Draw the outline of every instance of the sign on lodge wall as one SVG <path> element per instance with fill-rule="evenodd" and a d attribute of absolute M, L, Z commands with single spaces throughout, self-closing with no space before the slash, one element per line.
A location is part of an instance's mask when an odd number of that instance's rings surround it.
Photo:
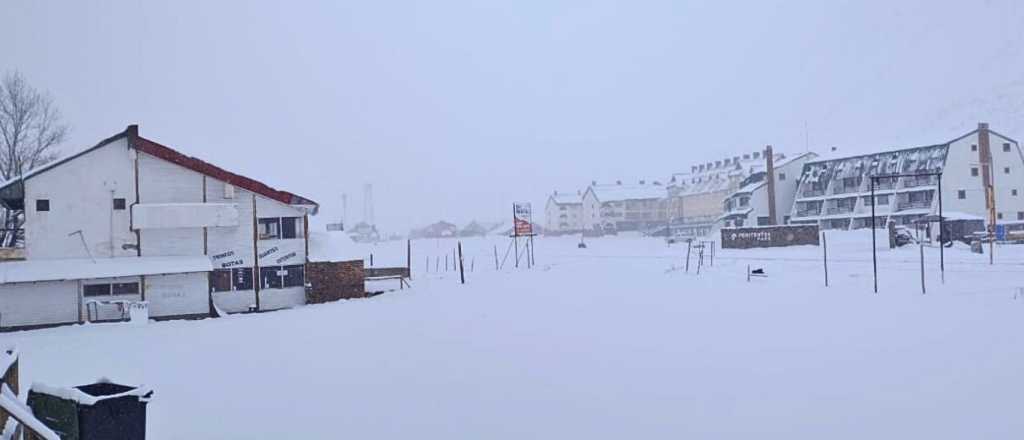
<path fill-rule="evenodd" d="M 721 229 L 721 247 L 731 249 L 743 249 L 767 247 L 780 247 L 800 245 L 819 245 L 819 229 L 817 225 L 787 225 L 783 226 L 774 226 Z"/>

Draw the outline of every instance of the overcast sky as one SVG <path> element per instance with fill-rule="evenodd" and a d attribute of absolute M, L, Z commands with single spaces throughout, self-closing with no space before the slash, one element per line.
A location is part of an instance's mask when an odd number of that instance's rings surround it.
<path fill-rule="evenodd" d="M 74 131 L 62 150 L 71 153 L 138 122 L 142 135 L 229 169 L 321 202 L 320 224 L 339 216 L 341 193 L 349 193 L 349 221 L 361 220 L 362 184 L 374 183 L 377 222 L 388 232 L 437 220 L 506 219 L 513 200 L 533 201 L 538 212 L 549 191 L 582 189 L 591 181 L 661 179 L 698 163 L 772 145 L 787 153 L 838 147 L 851 153 L 944 141 L 984 120 L 1011 137 L 1022 138 L 1024 126 L 1024 7 L 1019 0 L 931 1 L 686 2 L 682 1 L 486 1 L 158 2 L 59 2 L 1 0 L 0 71 L 20 70 L 33 85 L 51 92 Z"/>

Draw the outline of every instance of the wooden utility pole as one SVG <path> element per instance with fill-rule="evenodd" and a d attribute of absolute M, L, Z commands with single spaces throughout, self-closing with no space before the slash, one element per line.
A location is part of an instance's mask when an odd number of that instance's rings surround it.
<path fill-rule="evenodd" d="M 986 206 L 989 216 L 990 250 L 989 254 L 990 258 L 990 265 L 994 263 L 994 244 L 995 240 L 997 215 L 995 201 L 994 175 L 993 162 L 991 151 L 989 127 L 987 123 L 978 123 L 978 147 L 984 193 L 986 198 Z"/>
<path fill-rule="evenodd" d="M 462 252 L 462 248 L 461 241 L 459 241 L 457 246 L 458 258 L 460 278 L 461 284 L 465 284 L 464 267 L 464 261 Z"/>

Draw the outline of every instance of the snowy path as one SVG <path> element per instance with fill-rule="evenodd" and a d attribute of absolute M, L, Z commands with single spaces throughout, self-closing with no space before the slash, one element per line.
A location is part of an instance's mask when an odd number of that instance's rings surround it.
<path fill-rule="evenodd" d="M 156 392 L 149 414 L 149 438 L 467 438 L 508 439 L 539 438 L 778 438 L 799 439 L 844 438 L 1015 439 L 1024 437 L 1024 342 L 1024 299 L 1013 300 L 1015 286 L 1024 286 L 1024 250 L 1008 249 L 991 268 L 960 248 L 947 255 L 947 284 L 929 271 L 929 295 L 920 295 L 915 249 L 882 252 L 882 293 L 871 294 L 870 252 L 861 249 L 857 238 L 836 237 L 831 288 L 823 288 L 818 248 L 722 251 L 700 277 L 669 267 L 680 266 L 679 251 L 654 240 L 594 239 L 587 250 L 577 250 L 573 239 L 537 241 L 538 269 L 494 272 L 491 243 L 468 243 L 468 253 L 480 257 L 467 285 L 457 285 L 455 274 L 416 274 L 412 289 L 372 298 L 271 313 L 190 322 L 72 327 L 0 335 L 0 345 L 16 344 L 22 349 L 24 380 L 76 385 L 103 376 L 150 385 Z M 747 284 L 744 274 L 747 263 L 764 266 L 770 276 Z M 425 244 L 418 245 L 414 262 L 430 255 Z M 926 265 L 938 264 L 930 251 Z"/>

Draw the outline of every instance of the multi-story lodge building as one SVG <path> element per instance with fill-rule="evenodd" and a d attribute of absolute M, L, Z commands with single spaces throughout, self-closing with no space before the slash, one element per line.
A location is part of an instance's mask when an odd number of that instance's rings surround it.
<path fill-rule="evenodd" d="M 667 220 L 666 199 L 666 189 L 658 182 L 648 183 L 642 180 L 637 184 L 623 184 L 620 180 L 614 184 L 598 184 L 594 181 L 584 193 L 582 199 L 583 226 L 585 230 L 602 233 L 611 233 L 623 231 L 644 231 L 663 226 Z"/>
<path fill-rule="evenodd" d="M 805 164 L 790 216 L 792 223 L 816 223 L 824 229 L 851 229 L 871 227 L 871 177 L 902 174 L 941 173 L 941 195 L 944 213 L 963 213 L 988 219 L 990 204 L 994 202 L 997 223 L 1024 220 L 1024 159 L 1017 141 L 990 130 L 986 124 L 979 124 L 979 128 L 946 143 L 849 157 L 813 160 Z M 900 224 L 910 224 L 924 216 L 938 213 L 940 179 L 935 176 L 876 178 L 874 190 L 875 197 L 876 227 L 882 227 L 890 221 Z M 994 190 L 991 198 L 985 196 L 990 185 Z"/>
<path fill-rule="evenodd" d="M 215 305 L 228 312 L 285 308 L 305 303 L 305 267 L 309 248 L 307 219 L 319 210 L 316 202 L 225 170 L 140 136 L 134 125 L 92 147 L 0 185 L 0 200 L 6 208 L 24 212 L 24 260 L 0 263 L 0 328 L 18 328 L 116 318 L 128 304 L 146 302 L 150 317 L 163 318 L 209 316 Z"/>
<path fill-rule="evenodd" d="M 667 185 L 668 204 L 667 215 L 670 220 L 672 233 L 679 236 L 698 237 L 710 235 L 724 213 L 723 201 L 739 189 L 750 176 L 765 169 L 765 159 L 761 151 L 691 166 L 690 172 L 674 174 Z M 784 155 L 775 152 L 775 160 L 779 162 L 785 159 Z"/>
<path fill-rule="evenodd" d="M 778 225 L 788 224 L 790 220 L 790 212 L 796 195 L 800 174 L 805 164 L 818 156 L 814 153 L 804 153 L 772 164 L 774 181 L 769 182 L 769 169 L 764 169 L 754 172 L 741 183 L 741 187 L 723 201 L 723 213 L 719 220 L 721 227 L 732 227 Z M 774 190 L 774 199 L 767 193 Z M 773 211 L 776 218 L 772 218 Z M 770 207 L 773 202 L 775 207 Z"/>
<path fill-rule="evenodd" d="M 546 233 L 555 235 L 580 232 L 584 229 L 583 220 L 583 204 L 581 192 L 570 193 L 555 191 L 549 197 L 545 206 L 545 229 Z"/>

